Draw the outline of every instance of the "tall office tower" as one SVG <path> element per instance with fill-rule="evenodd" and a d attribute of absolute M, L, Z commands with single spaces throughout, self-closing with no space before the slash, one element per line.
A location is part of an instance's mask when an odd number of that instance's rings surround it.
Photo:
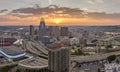
<path fill-rule="evenodd" d="M 61 27 L 61 36 L 68 36 L 69 33 L 68 28 L 69 27 Z"/>
<path fill-rule="evenodd" d="M 32 25 L 30 25 L 30 35 L 33 39 L 34 37 L 34 26 Z"/>
<path fill-rule="evenodd" d="M 48 36 L 54 37 L 58 38 L 60 35 L 60 31 L 59 26 L 49 26 L 47 31 L 46 31 Z"/>
<path fill-rule="evenodd" d="M 46 32 L 46 27 L 45 22 L 43 18 L 42 17 L 40 22 L 39 29 L 39 39 L 40 41 L 44 41 L 43 39 L 43 35 L 44 37 Z"/>
<path fill-rule="evenodd" d="M 49 55 L 48 53 L 49 57 L 48 59 L 49 61 L 48 63 L 49 67 L 48 65 L 49 72 L 69 72 L 70 64 L 70 59 L 69 61 L 70 57 L 70 53 L 69 48 L 61 47 L 63 48 L 50 49 L 49 51 Z"/>

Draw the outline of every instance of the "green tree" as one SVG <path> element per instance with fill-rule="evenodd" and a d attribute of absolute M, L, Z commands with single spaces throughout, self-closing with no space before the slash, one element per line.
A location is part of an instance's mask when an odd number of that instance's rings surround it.
<path fill-rule="evenodd" d="M 2 68 L 1 67 L 0 72 L 8 72 L 10 68 L 11 67 L 6 66 Z"/>
<path fill-rule="evenodd" d="M 21 70 L 19 69 L 17 69 L 16 72 L 21 72 Z"/>
<path fill-rule="evenodd" d="M 98 72 L 102 72 L 101 71 L 98 67 Z"/>
<path fill-rule="evenodd" d="M 98 41 L 99 40 L 94 39 L 96 40 L 92 40 L 91 42 L 94 43 Z"/>
<path fill-rule="evenodd" d="M 76 50 L 73 54 L 72 52 L 72 55 L 83 55 L 84 54 L 81 49 Z"/>
<path fill-rule="evenodd" d="M 108 57 L 107 58 L 108 62 L 110 63 L 116 59 L 116 55 L 112 55 Z"/>

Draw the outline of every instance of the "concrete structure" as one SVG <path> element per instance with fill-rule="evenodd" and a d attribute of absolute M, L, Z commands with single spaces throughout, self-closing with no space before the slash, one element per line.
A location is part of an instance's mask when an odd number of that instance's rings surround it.
<path fill-rule="evenodd" d="M 47 48 L 43 43 L 32 40 L 28 41 L 29 40 L 24 40 L 22 41 L 23 47 L 23 48 L 27 50 L 29 52 L 33 54 L 41 57 L 46 57 L 44 58 L 48 57 L 48 53 Z"/>
<path fill-rule="evenodd" d="M 42 17 L 40 22 L 39 29 L 39 39 L 40 41 L 44 41 L 42 37 L 45 36 L 46 31 L 46 27 L 45 22 L 43 18 Z"/>
<path fill-rule="evenodd" d="M 22 43 L 23 39 L 18 39 L 18 40 L 13 43 L 13 44 L 18 46 L 24 44 Z"/>
<path fill-rule="evenodd" d="M 32 38 L 34 38 L 34 26 L 32 25 L 30 25 L 30 32 L 29 33 Z"/>
<path fill-rule="evenodd" d="M 61 27 L 61 36 L 68 36 L 69 33 L 68 28 L 69 27 Z"/>
<path fill-rule="evenodd" d="M 57 48 L 59 49 L 52 48 L 54 49 L 49 49 L 49 51 L 48 56 L 49 54 L 48 61 L 48 68 L 49 72 L 69 72 L 70 64 L 70 59 L 69 61 L 70 57 L 70 53 L 69 48 L 68 48 L 62 47 L 64 48 Z"/>
<path fill-rule="evenodd" d="M 18 66 L 23 69 L 31 69 L 29 70 L 36 69 L 43 69 L 48 67 L 48 60 L 38 57 L 32 57 L 34 58 L 30 58 L 20 61 L 18 64 Z"/>

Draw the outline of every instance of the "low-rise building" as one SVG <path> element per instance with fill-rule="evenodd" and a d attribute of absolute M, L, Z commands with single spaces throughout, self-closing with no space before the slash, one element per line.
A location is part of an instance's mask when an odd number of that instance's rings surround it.
<path fill-rule="evenodd" d="M 79 43 L 80 43 L 78 38 L 74 37 L 75 38 L 71 38 L 70 41 L 70 45 L 79 45 Z"/>
<path fill-rule="evenodd" d="M 112 64 L 105 64 L 105 72 L 120 72 L 120 64 L 114 63 L 110 63 Z"/>

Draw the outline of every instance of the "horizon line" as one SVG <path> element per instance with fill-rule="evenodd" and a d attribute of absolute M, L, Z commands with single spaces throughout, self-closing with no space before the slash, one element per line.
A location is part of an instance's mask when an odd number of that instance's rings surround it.
<path fill-rule="evenodd" d="M 45 25 L 48 26 L 120 26 L 120 24 L 118 25 L 119 24 L 114 25 L 110 24 L 111 25 Z M 31 25 L 36 26 L 40 26 L 38 25 L 31 24 L 29 25 L 0 25 L 1 26 L 29 26 Z"/>

